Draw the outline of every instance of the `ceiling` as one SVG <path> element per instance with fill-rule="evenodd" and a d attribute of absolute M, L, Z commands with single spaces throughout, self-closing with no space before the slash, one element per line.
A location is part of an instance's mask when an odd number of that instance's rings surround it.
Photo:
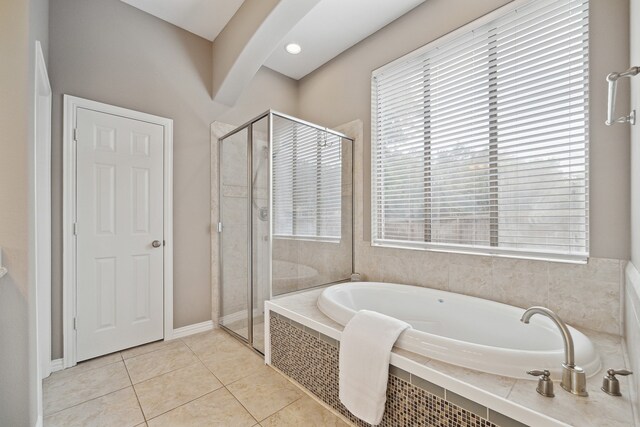
<path fill-rule="evenodd" d="M 300 79 L 391 22 L 398 18 L 426 0 L 322 0 L 292 29 L 282 41 L 281 45 L 273 51 L 264 65 L 283 74 L 295 79 Z M 292 55 L 286 52 L 284 46 L 290 42 L 294 42 L 302 46 L 302 52 L 297 55 Z"/>
<path fill-rule="evenodd" d="M 168 22 L 206 39 L 213 41 L 242 4 L 244 0 L 121 0 L 124 2 Z"/>
<path fill-rule="evenodd" d="M 426 0 L 322 0 L 296 24 L 273 51 L 263 65 L 295 79 L 300 79 L 415 7 Z M 215 39 L 242 4 L 244 0 L 121 0 L 128 4 L 211 41 Z M 296 56 L 285 52 L 284 46 L 291 41 L 302 45 L 302 52 Z"/>

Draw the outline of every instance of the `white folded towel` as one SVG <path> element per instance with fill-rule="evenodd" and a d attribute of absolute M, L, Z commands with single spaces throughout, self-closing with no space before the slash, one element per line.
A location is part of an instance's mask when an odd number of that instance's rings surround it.
<path fill-rule="evenodd" d="M 385 408 L 389 361 L 392 347 L 401 333 L 411 326 L 405 322 L 379 313 L 366 310 L 361 310 L 348 322 L 341 336 L 339 358 L 339 394 L 340 400 L 351 413 L 370 424 L 377 425 L 381 422 Z"/>

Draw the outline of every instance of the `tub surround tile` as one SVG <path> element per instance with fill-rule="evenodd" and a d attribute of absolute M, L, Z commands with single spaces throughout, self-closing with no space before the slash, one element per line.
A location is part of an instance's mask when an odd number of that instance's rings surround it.
<path fill-rule="evenodd" d="M 409 374 L 410 378 L 409 382 L 413 385 L 426 391 L 431 394 L 439 397 L 445 399 L 445 389 L 431 382 L 425 380 L 417 376 Z M 405 378 L 400 377 L 390 370 L 390 374 L 397 376 L 405 381 Z"/>
<path fill-rule="evenodd" d="M 159 375 L 190 365 L 198 361 L 192 351 L 181 341 L 176 341 L 176 344 L 156 351 L 124 360 L 133 384 L 136 384 Z"/>
<path fill-rule="evenodd" d="M 389 374 L 393 375 L 405 381 L 410 382 L 411 380 L 411 374 L 408 372 L 392 365 L 390 365 L 389 368 Z"/>
<path fill-rule="evenodd" d="M 562 311 L 567 318 L 562 318 L 570 324 L 610 333 L 621 334 L 623 276 L 621 272 L 627 262 L 615 259 L 590 258 L 586 264 L 580 264 L 463 254 L 380 247 L 356 239 L 355 270 L 361 274 L 365 280 L 416 285 L 483 298 L 524 308 L 536 305 L 542 305 Z M 577 307 L 578 311 L 569 309 Z"/>
<path fill-rule="evenodd" d="M 127 388 L 90 400 L 62 411 L 50 416 L 45 417 L 44 424 L 48 427 L 82 427 L 86 426 L 105 427 L 115 426 L 124 427 L 131 427 L 141 425 L 145 425 L 143 415 L 141 411 L 135 394 L 132 387 Z"/>
<path fill-rule="evenodd" d="M 605 282 L 619 282 L 620 278 L 620 260 L 616 259 L 597 258 L 591 257 L 586 264 L 579 264 L 552 262 L 548 263 L 550 276 L 579 278 Z"/>
<path fill-rule="evenodd" d="M 221 383 L 199 362 L 192 365 L 167 373 L 135 385 L 135 390 L 146 419 L 152 418 L 222 387 Z"/>
<path fill-rule="evenodd" d="M 380 281 L 420 286 L 443 290 L 447 290 L 449 279 L 449 271 L 446 265 L 448 258 L 448 254 L 437 254 L 433 256 L 429 263 L 421 263 L 416 259 L 414 253 L 400 254 L 398 250 L 393 250 L 387 255 L 383 255 L 377 262 L 389 267 L 383 270 Z"/>
<path fill-rule="evenodd" d="M 475 266 L 451 263 L 449 266 L 449 291 L 496 301 L 504 300 L 504 295 L 497 293 L 498 289 L 494 288 L 493 284 L 492 271 L 490 267 L 485 265 Z"/>
<path fill-rule="evenodd" d="M 488 412 L 487 408 L 475 402 L 450 391 L 446 391 L 446 400 L 447 400 L 462 408 L 479 416 L 484 418 L 488 418 Z"/>
<path fill-rule="evenodd" d="M 271 319 L 272 363 L 279 369 L 289 375 L 330 406 L 335 409 L 356 425 L 362 427 L 369 427 L 369 425 L 351 414 L 339 401 L 338 379 L 339 361 L 339 350 L 297 328 L 291 322 L 284 322 L 281 317 Z M 492 423 L 486 420 L 486 407 L 483 418 L 435 395 L 400 378 L 391 373 L 388 378 L 387 399 L 381 427 L 437 425 L 455 427 L 461 426 L 470 427 L 495 427 Z M 402 374 L 401 370 L 393 372 Z"/>
<path fill-rule="evenodd" d="M 509 395 L 509 400 L 527 407 L 554 418 L 559 419 L 576 426 L 600 425 L 610 427 L 629 427 L 633 425 L 633 416 L 631 408 L 631 402 L 627 394 L 620 397 L 609 396 L 600 390 L 602 375 L 598 374 L 587 380 L 588 397 L 580 397 L 572 395 L 561 388 L 559 382 L 554 379 L 555 398 L 546 398 L 535 392 L 536 381 L 518 380 Z"/>
<path fill-rule="evenodd" d="M 535 305 L 548 307 L 549 303 L 549 289 L 548 276 L 545 274 L 539 274 L 521 270 L 517 268 L 513 269 L 494 267 L 492 276 L 493 286 L 496 294 L 501 296 L 499 301 L 511 305 L 523 308 L 527 308 Z"/>
<path fill-rule="evenodd" d="M 493 257 L 480 255 L 465 254 L 451 253 L 449 259 L 449 263 L 453 265 L 466 266 L 474 267 L 479 268 L 491 268 L 493 264 Z"/>
<path fill-rule="evenodd" d="M 53 374 L 43 381 L 44 409 L 45 416 L 76 405 L 87 400 L 99 397 L 124 388 L 132 386 L 123 362 L 119 361 L 102 367 L 70 374 L 66 374 L 62 371 Z"/>
<path fill-rule="evenodd" d="M 330 327 L 333 329 L 341 331 L 343 330 L 343 326 L 332 320 L 322 313 L 317 307 L 317 301 L 318 297 L 325 288 L 320 288 L 284 297 L 277 298 L 271 301 L 278 301 L 279 305 L 290 312 L 297 313 L 309 319 L 311 319 L 319 323 Z"/>
<path fill-rule="evenodd" d="M 417 370 L 419 365 L 449 376 L 465 387 L 454 388 L 456 394 L 465 397 L 465 390 L 475 390 L 470 394 L 477 397 L 479 390 L 498 426 L 505 416 L 514 423 L 505 423 L 505 427 L 520 426 L 519 422 L 529 421 L 525 425 L 538 418 L 530 418 L 529 410 L 557 419 L 560 424 L 585 425 L 631 426 L 633 417 L 631 392 L 633 376 L 620 378 L 623 397 L 607 396 L 600 388 L 606 368 L 622 368 L 626 366 L 623 355 L 622 338 L 618 335 L 580 328 L 594 342 L 603 364 L 601 371 L 587 380 L 590 396 L 586 398 L 575 396 L 561 389 L 559 382 L 556 378 L 556 397 L 551 399 L 538 395 L 535 390 L 536 380 L 521 380 L 493 375 L 459 367 L 431 359 L 394 347 L 392 353 L 392 361 L 400 357 L 414 362 Z M 294 329 L 286 319 L 289 312 L 300 316 L 297 321 L 307 327 L 319 323 L 329 331 L 332 321 L 316 308 L 310 317 L 305 317 L 311 309 L 309 305 L 298 312 L 288 298 L 300 300 L 308 293 L 317 298 L 319 290 L 273 300 L 267 303 L 271 314 L 278 312 L 277 320 L 272 322 L 271 338 L 274 339 L 273 328 L 278 324 L 292 327 L 287 333 L 288 340 L 302 340 L 307 343 L 317 339 L 303 330 Z M 326 392 L 325 385 L 314 383 L 312 372 L 316 375 L 324 375 L 321 366 L 328 357 L 325 352 L 334 348 L 337 362 L 337 347 L 326 346 L 321 352 L 315 349 L 301 355 L 308 368 L 296 367 L 292 359 L 299 356 L 297 351 L 279 354 L 275 347 L 271 347 L 271 364 L 279 358 L 278 368 L 288 374 L 293 370 L 300 377 L 291 376 L 319 397 Z M 398 371 L 392 366 L 390 378 L 413 386 L 392 373 L 406 371 L 407 362 L 402 362 L 405 369 Z M 419 389 L 432 396 L 438 396 L 424 387 Z M 325 345 L 324 340 L 317 340 L 317 345 Z M 494 412 L 491 405 L 492 400 L 497 405 Z M 342 327 L 333 334 L 338 338 Z M 549 425 L 553 425 L 553 421 L 546 421 Z M 335 402 L 326 402 L 333 406 Z"/>
<path fill-rule="evenodd" d="M 564 321 L 573 326 L 584 327 L 598 331 L 621 335 L 620 324 L 620 284 L 616 282 L 604 282 L 584 278 L 572 277 L 550 276 L 549 291 L 549 308 L 561 317 Z"/>
<path fill-rule="evenodd" d="M 226 387 L 242 404 L 256 420 L 261 421 L 302 397 L 303 393 L 285 378 L 269 367 L 264 366 L 258 372 L 233 383 Z"/>
<path fill-rule="evenodd" d="M 316 402 L 308 396 L 304 396 L 275 414 L 260 422 L 262 427 L 297 427 L 301 426 L 310 427 L 348 427 L 348 424 Z"/>
<path fill-rule="evenodd" d="M 538 274 L 546 275 L 547 274 L 550 263 L 546 261 L 501 257 L 492 257 L 492 268 L 499 269 L 509 270 L 514 272 Z"/>
<path fill-rule="evenodd" d="M 427 366 L 458 380 L 487 391 L 494 395 L 501 397 L 506 398 L 517 380 L 509 377 L 490 374 L 460 367 L 433 359 L 428 362 Z"/>
<path fill-rule="evenodd" d="M 501 427 L 528 427 L 527 425 L 517 421 L 504 415 L 500 413 L 495 411 L 489 410 L 489 420 L 494 423 Z"/>
<path fill-rule="evenodd" d="M 155 418 L 148 420 L 149 427 L 173 427 L 177 426 L 186 427 L 214 426 L 219 427 L 225 427 L 229 426 L 240 427 L 250 427 L 255 425 L 256 421 L 230 393 L 226 389 L 222 388 L 204 396 L 163 414 Z"/>

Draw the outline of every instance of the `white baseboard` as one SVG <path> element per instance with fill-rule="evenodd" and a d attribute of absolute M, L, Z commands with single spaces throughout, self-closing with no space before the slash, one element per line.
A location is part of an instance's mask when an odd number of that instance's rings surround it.
<path fill-rule="evenodd" d="M 173 334 L 172 339 L 175 339 L 188 336 L 194 334 L 211 330 L 213 329 L 213 323 L 212 319 L 207 321 L 195 324 L 189 325 L 179 328 L 173 330 Z"/>
<path fill-rule="evenodd" d="M 64 359 L 60 358 L 61 359 L 56 359 L 51 361 L 50 370 L 52 373 L 58 371 L 63 370 L 64 368 Z"/>

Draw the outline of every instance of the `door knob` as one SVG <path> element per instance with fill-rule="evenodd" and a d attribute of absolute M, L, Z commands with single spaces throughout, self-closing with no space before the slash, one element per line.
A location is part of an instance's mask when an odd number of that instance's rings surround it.
<path fill-rule="evenodd" d="M 159 240 L 155 240 L 152 242 L 152 246 L 155 248 L 157 248 L 161 246 L 162 244 Z"/>

